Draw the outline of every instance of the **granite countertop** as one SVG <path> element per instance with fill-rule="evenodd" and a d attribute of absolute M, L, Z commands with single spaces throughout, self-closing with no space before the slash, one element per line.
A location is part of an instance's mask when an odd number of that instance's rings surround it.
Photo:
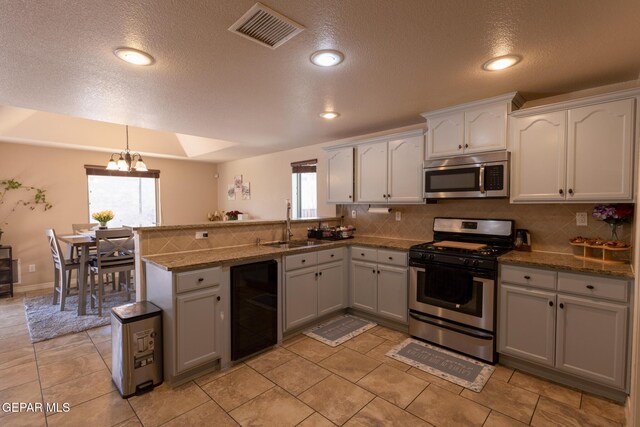
<path fill-rule="evenodd" d="M 211 267 L 219 264 L 240 262 L 271 258 L 294 254 L 334 248 L 338 247 L 358 245 L 404 251 L 408 251 L 411 246 L 423 242 L 421 241 L 362 236 L 358 236 L 351 239 L 335 241 L 322 241 L 323 243 L 314 246 L 288 249 L 270 247 L 265 245 L 247 245 L 222 248 L 189 251 L 155 255 L 143 256 L 142 260 L 152 263 L 166 270 L 173 271 L 180 271 Z"/>
<path fill-rule="evenodd" d="M 203 229 L 213 228 L 234 227 L 252 225 L 281 225 L 286 223 L 286 219 L 276 220 L 249 219 L 249 220 L 215 221 L 196 224 L 172 225 L 147 226 L 141 227 L 130 227 L 135 231 L 139 232 L 180 230 Z M 290 221 L 294 224 L 299 223 L 315 223 L 327 221 L 340 221 L 342 217 L 313 217 L 315 218 L 293 219 Z"/>
<path fill-rule="evenodd" d="M 499 263 L 536 267 L 549 268 L 579 273 L 590 273 L 630 279 L 635 278 L 631 264 L 624 264 L 604 263 L 597 261 L 578 259 L 569 254 L 562 254 L 547 252 L 524 252 L 512 251 L 498 258 Z"/>

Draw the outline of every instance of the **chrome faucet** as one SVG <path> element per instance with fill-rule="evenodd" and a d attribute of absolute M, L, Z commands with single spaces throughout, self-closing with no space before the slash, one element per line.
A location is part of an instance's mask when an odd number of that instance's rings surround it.
<path fill-rule="evenodd" d="M 285 242 L 289 242 L 292 238 L 293 234 L 291 230 L 291 204 L 290 200 L 287 200 L 286 224 L 286 227 L 284 240 Z"/>

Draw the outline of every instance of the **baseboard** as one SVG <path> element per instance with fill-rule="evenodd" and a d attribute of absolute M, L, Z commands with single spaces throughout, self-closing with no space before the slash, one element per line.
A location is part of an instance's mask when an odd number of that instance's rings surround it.
<path fill-rule="evenodd" d="M 27 285 L 15 285 L 14 288 L 14 293 L 28 292 L 49 289 L 53 290 L 53 282 L 44 282 L 46 283 L 42 283 Z"/>

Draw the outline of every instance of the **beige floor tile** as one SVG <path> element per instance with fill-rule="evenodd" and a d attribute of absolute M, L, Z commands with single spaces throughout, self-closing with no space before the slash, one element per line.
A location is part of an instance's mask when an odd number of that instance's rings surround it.
<path fill-rule="evenodd" d="M 69 345 L 75 345 L 83 343 L 92 343 L 89 337 L 84 331 L 79 333 L 66 335 L 43 341 L 33 344 L 37 353 L 41 351 Z"/>
<path fill-rule="evenodd" d="M 218 404 L 210 400 L 205 403 L 175 418 L 163 425 L 163 427 L 180 427 L 203 426 L 228 427 L 239 426 Z"/>
<path fill-rule="evenodd" d="M 29 402 L 34 403 L 38 402 L 42 403 L 42 398 L 39 381 L 35 380 L 30 382 L 25 383 L 9 388 L 0 391 L 0 404 L 7 402 L 11 403 L 16 402 Z M 6 422 L 7 418 L 11 418 L 13 423 L 17 423 L 19 418 L 27 418 L 31 419 L 34 417 L 24 417 L 24 413 L 13 413 L 0 410 L 0 425 L 4 426 Z"/>
<path fill-rule="evenodd" d="M 420 426 L 427 427 L 432 425 L 399 408 L 379 397 L 378 396 L 348 421 L 344 426 L 359 426 L 363 427 L 376 426 Z"/>
<path fill-rule="evenodd" d="M 26 323 L 22 323 L 16 325 L 8 326 L 4 327 L 0 326 L 0 339 L 9 337 L 14 336 L 29 334 L 28 327 L 27 329 Z"/>
<path fill-rule="evenodd" d="M 135 416 L 134 412 L 128 402 L 119 395 L 117 391 L 110 393 L 71 408 L 69 412 L 52 415 L 47 417 L 47 422 L 49 427 L 64 426 L 74 426 L 109 427 L 127 420 Z"/>
<path fill-rule="evenodd" d="M 21 335 L 0 339 L 0 354 L 11 351 L 26 347 L 33 348 L 30 338 L 28 334 L 23 334 L 25 335 Z"/>
<path fill-rule="evenodd" d="M 63 346 L 45 350 L 37 351 L 36 353 L 38 365 L 40 367 L 53 363 L 65 361 L 78 357 L 93 354 L 98 354 L 97 350 L 93 343 L 89 342 L 85 343 Z"/>
<path fill-rule="evenodd" d="M 315 412 L 298 425 L 298 427 L 332 427 L 336 425 L 330 421 L 317 412 Z"/>
<path fill-rule="evenodd" d="M 199 406 L 210 399 L 194 382 L 189 382 L 178 387 L 172 388 L 165 384 L 154 389 L 153 391 L 140 396 L 131 397 L 129 401 L 134 411 L 145 427 L 150 426 L 158 426 Z"/>
<path fill-rule="evenodd" d="M 103 360 L 107 368 L 111 373 L 112 369 L 112 356 L 110 353 L 103 356 L 102 357 Z"/>
<path fill-rule="evenodd" d="M 350 381 L 355 382 L 359 380 L 372 371 L 382 363 L 378 361 L 348 348 L 345 348 L 320 362 L 319 365 L 337 374 Z"/>
<path fill-rule="evenodd" d="M 405 408 L 426 388 L 429 383 L 423 380 L 387 365 L 383 364 L 377 368 L 359 381 L 356 383 L 360 386 L 401 408 Z"/>
<path fill-rule="evenodd" d="M 33 412 L 11 413 L 7 416 L 0 419 L 0 424 L 3 427 L 34 427 L 41 426 L 45 427 L 46 425 L 45 415 L 44 411 Z"/>
<path fill-rule="evenodd" d="M 509 381 L 512 376 L 514 372 L 514 370 L 505 366 L 497 364 L 496 366 L 495 364 L 495 369 L 491 376 L 491 378 L 502 381 L 506 382 L 510 382 Z"/>
<path fill-rule="evenodd" d="M 522 422 L 529 423 L 535 409 L 539 395 L 529 391 L 498 380 L 489 379 L 480 393 L 465 389 L 462 391 L 461 396 L 502 413 Z"/>
<path fill-rule="evenodd" d="M 486 420 L 490 410 L 487 408 L 446 390 L 435 385 L 431 384 L 407 407 L 407 411 L 434 425 L 445 427 L 474 426 L 481 426 Z"/>
<path fill-rule="evenodd" d="M 437 376 L 428 373 L 416 368 L 412 367 L 406 372 L 409 374 L 415 376 L 428 382 L 436 385 L 452 393 L 456 394 L 460 394 L 464 388 L 456 384 L 443 379 Z"/>
<path fill-rule="evenodd" d="M 299 341 L 304 340 L 302 339 L 308 338 L 303 334 L 301 333 L 294 336 L 286 338 L 282 343 L 282 347 L 287 348 Z"/>
<path fill-rule="evenodd" d="M 112 336 L 111 325 L 106 325 L 101 327 L 90 329 L 86 331 L 90 338 L 94 343 L 97 343 L 108 340 L 111 340 Z"/>
<path fill-rule="evenodd" d="M 0 370 L 0 390 L 4 390 L 23 384 L 34 381 L 38 379 L 38 370 L 35 362 L 28 362 L 20 365 Z"/>
<path fill-rule="evenodd" d="M 371 350 L 385 341 L 384 338 L 378 336 L 373 334 L 367 333 L 363 333 L 345 342 L 343 346 L 364 354 Z"/>
<path fill-rule="evenodd" d="M 216 379 L 226 375 L 239 369 L 246 366 L 244 363 L 240 363 L 223 370 L 216 370 L 206 374 L 202 375 L 195 379 L 196 384 L 202 386 Z"/>
<path fill-rule="evenodd" d="M 305 337 L 305 338 L 298 341 L 287 348 L 289 350 L 315 363 L 317 363 L 340 350 L 340 347 L 333 348 L 327 345 L 313 339 Z"/>
<path fill-rule="evenodd" d="M 507 416 L 496 411 L 491 411 L 489 416 L 483 427 L 523 427 L 528 425 Z"/>
<path fill-rule="evenodd" d="M 266 426 L 295 426 L 313 413 L 312 409 L 282 389 L 276 386 L 230 412 L 230 414 L 241 426 L 253 426 L 257 425 Z"/>
<path fill-rule="evenodd" d="M 581 396 L 581 392 L 552 382 L 547 380 L 524 373 L 520 371 L 516 371 L 509 381 L 509 383 L 516 386 L 533 392 L 553 399 L 571 406 L 578 408 L 580 408 Z"/>
<path fill-rule="evenodd" d="M 26 325 L 26 318 L 23 312 L 18 312 L 12 313 L 0 313 L 0 324 L 3 327 L 8 327 L 20 325 Z"/>
<path fill-rule="evenodd" d="M 111 392 L 115 390 L 110 373 L 106 370 L 101 370 L 70 381 L 61 383 L 42 390 L 42 394 L 45 402 L 66 402 L 73 406 L 76 406 L 84 402 Z"/>
<path fill-rule="evenodd" d="M 101 341 L 97 343 L 94 344 L 97 350 L 100 354 L 100 355 L 104 357 L 104 356 L 111 355 L 112 351 L 112 343 L 110 339 L 109 340 Z"/>
<path fill-rule="evenodd" d="M 568 427 L 599 427 L 620 426 L 620 424 L 602 417 L 587 412 L 561 403 L 555 400 L 541 396 L 532 420 L 530 424 L 537 427 L 557 426 Z"/>
<path fill-rule="evenodd" d="M 82 377 L 101 370 L 108 371 L 106 366 L 99 354 L 96 352 L 91 354 L 78 357 L 70 360 L 53 363 L 40 367 L 39 371 L 42 389 L 48 388 L 58 384 Z"/>
<path fill-rule="evenodd" d="M 0 370 L 1 370 L 26 363 L 35 362 L 35 354 L 32 346 L 24 347 L 9 351 L 0 353 Z"/>
<path fill-rule="evenodd" d="M 228 412 L 243 404 L 274 386 L 273 383 L 249 367 L 245 366 L 244 367 L 215 380 L 203 386 L 203 390 L 221 406 L 224 410 Z"/>
<path fill-rule="evenodd" d="M 383 338 L 392 342 L 396 343 L 396 344 L 401 342 L 410 337 L 408 334 L 385 327 L 381 326 L 376 327 L 367 332 Z"/>
<path fill-rule="evenodd" d="M 281 365 L 299 356 L 283 348 L 276 348 L 266 352 L 248 360 L 245 363 L 259 373 L 264 373 Z"/>
<path fill-rule="evenodd" d="M 625 417 L 625 409 L 623 405 L 595 396 L 585 393 L 582 396 L 581 409 L 586 412 L 601 416 L 614 421 L 624 424 L 626 420 Z"/>
<path fill-rule="evenodd" d="M 142 424 L 136 416 L 135 416 L 131 418 L 115 425 L 114 427 L 142 427 Z"/>
<path fill-rule="evenodd" d="M 269 379 L 290 393 L 296 396 L 331 375 L 331 372 L 301 357 L 296 358 L 264 374 Z"/>
<path fill-rule="evenodd" d="M 393 348 L 396 344 L 386 340 L 384 342 L 370 351 L 366 353 L 367 356 L 389 365 L 397 369 L 404 371 L 407 371 L 412 367 L 409 365 L 393 359 L 390 357 L 386 356 L 386 353 Z"/>
<path fill-rule="evenodd" d="M 341 425 L 354 415 L 376 396 L 369 392 L 335 375 L 331 375 L 298 396 L 298 398 L 328 419 L 336 424 Z"/>

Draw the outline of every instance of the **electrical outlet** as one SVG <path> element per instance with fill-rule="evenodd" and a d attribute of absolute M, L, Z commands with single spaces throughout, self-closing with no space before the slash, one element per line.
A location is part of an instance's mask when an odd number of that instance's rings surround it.
<path fill-rule="evenodd" d="M 351 210 L 351 218 L 354 218 L 355 219 L 357 215 L 355 208 L 354 210 Z"/>
<path fill-rule="evenodd" d="M 36 272 L 36 265 L 34 264 L 29 264 L 28 267 L 28 271 L 29 273 L 33 273 Z"/>
<path fill-rule="evenodd" d="M 208 232 L 204 231 L 200 231 L 202 232 L 196 232 L 195 234 L 195 238 L 198 239 L 203 239 L 208 238 Z"/>
<path fill-rule="evenodd" d="M 576 215 L 576 226 L 588 226 L 588 217 L 586 212 L 577 212 Z"/>
<path fill-rule="evenodd" d="M 400 211 L 396 211 L 395 216 L 395 220 L 397 221 L 401 221 L 401 213 Z"/>

